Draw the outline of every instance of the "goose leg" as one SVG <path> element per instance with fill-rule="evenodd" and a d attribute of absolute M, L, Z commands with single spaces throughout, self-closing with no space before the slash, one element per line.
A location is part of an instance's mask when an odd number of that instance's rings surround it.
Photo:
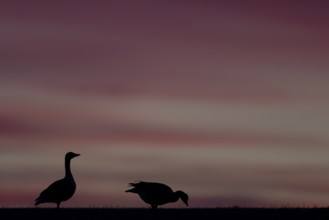
<path fill-rule="evenodd" d="M 157 205 L 156 204 L 152 204 L 151 206 L 153 210 L 157 209 Z"/>

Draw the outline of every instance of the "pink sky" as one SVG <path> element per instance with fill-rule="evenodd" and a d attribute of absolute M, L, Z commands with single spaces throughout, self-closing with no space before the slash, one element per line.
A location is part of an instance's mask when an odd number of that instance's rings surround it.
<path fill-rule="evenodd" d="M 47 185 L 63 176 L 65 152 L 74 151 L 82 155 L 72 161 L 72 170 L 78 186 L 75 196 L 62 206 L 69 207 L 111 206 L 116 207 L 147 207 L 136 195 L 123 193 L 130 181 L 141 180 L 162 182 L 189 193 L 192 207 L 309 205 L 327 206 L 329 202 L 329 116 L 329 61 L 329 16 L 328 12 L 329 4 L 325 1 L 270 0 L 228 1 L 90 1 L 1 1 L 0 6 L 0 180 L 0 205 L 7 207 L 33 207 L 33 201 Z M 180 202 L 167 207 L 184 207 Z"/>

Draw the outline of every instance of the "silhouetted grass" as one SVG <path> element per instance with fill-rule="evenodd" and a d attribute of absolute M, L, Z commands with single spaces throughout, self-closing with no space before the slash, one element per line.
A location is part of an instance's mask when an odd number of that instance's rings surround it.
<path fill-rule="evenodd" d="M 157 210 L 135 208 L 61 208 L 60 210 L 47 208 L 27 208 L 23 209 L 19 208 L 2 208 L 0 211 L 0 220 L 10 219 L 15 220 L 15 219 L 52 220 L 63 220 L 68 219 L 72 220 L 76 219 L 87 220 L 87 219 L 100 220 L 106 219 L 107 220 L 146 220 L 150 219 L 155 220 L 160 220 L 164 219 L 168 220 L 172 219 L 203 220 L 213 219 L 226 220 L 242 220 L 246 219 L 261 220 L 283 220 L 287 219 L 291 220 L 318 219 L 329 219 L 329 208 L 202 208 L 198 209 L 194 208 L 172 209 L 161 208 Z"/>

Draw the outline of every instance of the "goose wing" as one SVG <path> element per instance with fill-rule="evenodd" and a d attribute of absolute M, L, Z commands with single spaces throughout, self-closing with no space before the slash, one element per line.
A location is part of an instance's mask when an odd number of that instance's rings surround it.
<path fill-rule="evenodd" d="M 136 183 L 130 183 L 129 185 L 134 188 L 125 191 L 127 192 L 131 192 L 139 194 L 142 199 L 147 203 L 152 204 L 164 204 L 170 201 L 170 200 L 173 195 L 173 191 L 170 187 L 166 185 L 161 183 L 145 182 L 140 182 Z"/>
<path fill-rule="evenodd" d="M 165 192 L 169 193 L 174 191 L 170 188 L 170 187 L 166 185 L 161 183 L 149 182 L 145 182 L 141 181 L 141 182 L 134 183 L 130 183 L 129 186 L 134 187 L 136 189 L 144 191 L 153 191 L 157 192 L 157 191 L 161 192 Z"/>
<path fill-rule="evenodd" d="M 66 179 L 62 179 L 54 182 L 50 185 L 44 190 L 40 193 L 39 197 L 35 200 L 37 204 L 45 202 L 59 202 L 64 201 L 70 198 L 73 194 L 75 190 L 75 185 L 74 183 L 74 187 L 70 187 L 67 182 Z"/>

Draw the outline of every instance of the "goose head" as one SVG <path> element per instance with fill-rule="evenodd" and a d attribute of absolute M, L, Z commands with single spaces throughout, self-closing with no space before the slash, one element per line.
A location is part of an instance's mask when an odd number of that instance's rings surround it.
<path fill-rule="evenodd" d="M 65 157 L 65 160 L 70 160 L 74 158 L 75 157 L 80 156 L 80 154 L 77 154 L 72 152 L 68 152 Z"/>
<path fill-rule="evenodd" d="M 186 206 L 188 206 L 188 195 L 182 191 L 178 190 L 180 191 L 176 191 L 175 194 L 183 201 Z"/>

